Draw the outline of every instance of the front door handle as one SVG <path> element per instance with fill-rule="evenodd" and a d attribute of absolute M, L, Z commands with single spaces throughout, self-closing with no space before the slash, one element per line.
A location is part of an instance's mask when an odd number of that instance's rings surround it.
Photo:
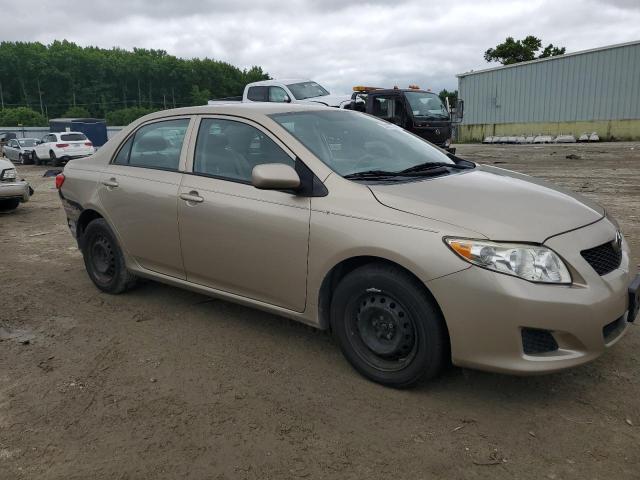
<path fill-rule="evenodd" d="M 115 178 L 109 178 L 111 179 L 102 181 L 102 184 L 110 188 L 117 188 L 119 185 Z"/>
<path fill-rule="evenodd" d="M 192 191 L 188 193 L 184 193 L 180 194 L 180 198 L 185 201 L 189 203 L 202 203 L 205 199 L 199 195 L 197 191 Z"/>

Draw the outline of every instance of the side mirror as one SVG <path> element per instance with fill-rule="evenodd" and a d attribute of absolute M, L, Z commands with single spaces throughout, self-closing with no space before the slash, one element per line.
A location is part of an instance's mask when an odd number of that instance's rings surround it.
<path fill-rule="evenodd" d="M 455 121 L 459 122 L 462 121 L 463 117 L 464 107 L 464 101 L 459 99 L 458 99 L 456 103 L 455 120 Z"/>
<path fill-rule="evenodd" d="M 291 103 L 292 100 L 291 99 L 288 94 L 287 96 L 286 94 L 284 101 L 286 103 Z"/>
<path fill-rule="evenodd" d="M 252 185 L 256 188 L 266 190 L 297 189 L 300 185 L 300 178 L 296 171 L 291 166 L 278 163 L 256 165 L 253 169 L 252 174 Z"/>

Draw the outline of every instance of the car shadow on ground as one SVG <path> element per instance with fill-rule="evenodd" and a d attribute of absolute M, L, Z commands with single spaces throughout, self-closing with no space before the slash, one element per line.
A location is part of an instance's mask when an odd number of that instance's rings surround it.
<path fill-rule="evenodd" d="M 310 350 L 310 361 L 327 366 L 322 370 L 331 375 L 331 369 L 342 378 L 351 376 L 354 381 L 371 383 L 354 371 L 343 357 L 329 330 L 324 331 L 290 319 L 238 304 L 144 279 L 141 285 L 127 295 L 138 297 L 140 306 L 146 301 L 157 303 L 169 300 L 185 312 L 180 321 L 189 319 L 189 311 L 206 317 L 206 328 L 212 331 L 217 328 L 238 329 L 238 339 L 249 330 L 254 336 L 253 340 L 259 343 L 261 339 L 276 339 L 283 347 Z M 435 379 L 421 382 L 407 392 L 412 396 L 437 396 L 472 397 L 474 401 L 485 402 L 513 403 L 521 406 L 543 403 L 566 397 L 568 391 L 574 399 L 603 388 L 603 379 L 612 374 L 607 365 L 614 360 L 609 356 L 615 355 L 615 348 L 592 363 L 561 372 L 529 376 L 518 376 L 473 370 L 450 365 Z"/>

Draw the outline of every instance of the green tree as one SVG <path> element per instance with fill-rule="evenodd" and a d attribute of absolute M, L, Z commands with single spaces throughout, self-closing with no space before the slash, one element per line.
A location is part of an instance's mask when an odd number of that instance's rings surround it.
<path fill-rule="evenodd" d="M 82 47 L 66 40 L 57 40 L 48 45 L 37 42 L 0 42 L 0 85 L 5 108 L 24 106 L 45 114 L 50 118 L 60 117 L 73 107 L 83 108 L 89 117 L 105 118 L 109 112 L 135 107 L 153 110 L 206 103 L 207 99 L 241 95 L 247 83 L 270 78 L 258 65 L 247 69 L 240 69 L 228 63 L 208 58 L 183 59 L 170 55 L 164 50 L 142 49 L 136 48 L 131 51 L 118 48 L 106 49 L 94 47 Z"/>
<path fill-rule="evenodd" d="M 540 54 L 536 58 L 536 54 L 542 47 L 542 41 L 534 36 L 530 35 L 521 40 L 516 40 L 512 37 L 507 37 L 505 41 L 494 48 L 490 48 L 485 51 L 484 57 L 487 62 L 497 61 L 503 65 L 507 65 L 542 58 L 564 54 L 566 50 L 565 48 L 556 47 L 552 44 L 547 45 Z"/>
<path fill-rule="evenodd" d="M 193 85 L 191 91 L 191 100 L 193 105 L 206 105 L 211 98 L 211 92 L 207 89 L 200 89 L 197 85 Z"/>
<path fill-rule="evenodd" d="M 450 91 L 443 89 L 438 94 L 442 102 L 446 104 L 446 99 L 448 98 L 450 107 L 454 107 L 456 106 L 458 95 L 458 90 Z"/>
<path fill-rule="evenodd" d="M 90 112 L 84 107 L 75 106 L 70 108 L 65 112 L 62 115 L 63 118 L 90 118 L 91 116 Z"/>
<path fill-rule="evenodd" d="M 0 111 L 0 125 L 5 127 L 22 125 L 25 126 L 46 126 L 48 121 L 38 112 L 26 107 L 18 107 L 16 108 L 6 108 Z"/>

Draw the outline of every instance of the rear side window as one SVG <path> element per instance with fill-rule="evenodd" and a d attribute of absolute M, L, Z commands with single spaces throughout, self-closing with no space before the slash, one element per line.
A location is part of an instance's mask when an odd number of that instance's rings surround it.
<path fill-rule="evenodd" d="M 265 86 L 256 86 L 254 87 L 250 87 L 247 94 L 247 98 L 252 101 L 263 102 L 268 102 L 268 92 L 269 88 Z"/>
<path fill-rule="evenodd" d="M 68 134 L 61 134 L 60 137 L 62 141 L 82 141 L 87 140 L 87 138 L 84 134 L 80 133 L 70 133 Z"/>
<path fill-rule="evenodd" d="M 146 125 L 137 130 L 133 139 L 127 141 L 114 160 L 116 164 L 168 170 L 178 170 L 180 156 L 186 131 L 189 123 L 189 119 L 179 119 L 158 122 Z"/>

